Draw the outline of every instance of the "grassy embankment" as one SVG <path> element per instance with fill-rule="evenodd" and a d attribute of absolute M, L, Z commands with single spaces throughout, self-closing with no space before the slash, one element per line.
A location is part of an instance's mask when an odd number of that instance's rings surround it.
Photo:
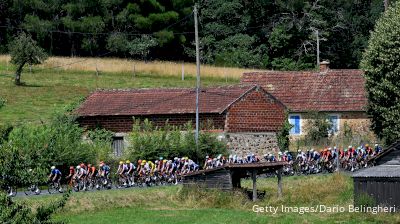
<path fill-rule="evenodd" d="M 269 213 L 252 213 L 252 207 L 256 204 L 262 206 L 315 206 L 319 205 L 347 207 L 353 203 L 353 187 L 351 178 L 346 175 L 315 175 L 313 176 L 304 176 L 283 178 L 284 195 L 282 199 L 276 198 L 276 178 L 259 179 L 257 188 L 267 190 L 268 196 L 264 199 L 255 203 L 249 201 L 240 193 L 228 193 L 212 191 L 206 192 L 195 190 L 188 191 L 182 190 L 181 186 L 140 189 L 116 190 L 73 194 L 65 209 L 57 214 L 55 218 L 67 220 L 71 223 L 207 223 L 333 223 L 400 223 L 400 214 L 390 214 L 342 213 L 308 213 L 304 214 L 292 213 L 283 213 L 279 211 L 276 215 Z M 45 196 L 20 199 L 25 200 L 34 207 L 42 203 L 48 203 L 55 197 Z M 243 185 L 249 187 L 251 181 L 244 181 Z"/>
<path fill-rule="evenodd" d="M 181 73 L 182 65 L 179 63 L 163 62 L 152 62 L 148 63 L 118 59 L 75 58 L 53 57 L 49 58 L 46 63 L 33 68 L 31 74 L 27 65 L 22 75 L 22 81 L 27 84 L 24 86 L 14 86 L 13 81 L 14 69 L 12 65 L 8 63 L 9 57 L 0 55 L 0 97 L 7 101 L 5 106 L 0 109 L 0 123 L 35 122 L 45 121 L 51 117 L 52 113 L 62 108 L 66 105 L 86 95 L 97 88 L 139 88 L 162 87 L 195 87 L 195 65 L 186 63 L 184 67 L 185 73 L 185 80 L 181 81 Z M 226 68 L 207 66 L 202 66 L 201 71 L 202 80 L 201 81 L 203 86 L 211 86 L 233 84 L 238 83 L 242 73 L 249 70 L 234 68 Z M 96 64 L 101 75 L 96 76 Z M 133 65 L 135 65 L 135 76 L 133 76 Z M 56 66 L 65 65 L 70 63 L 70 65 L 54 68 Z"/>

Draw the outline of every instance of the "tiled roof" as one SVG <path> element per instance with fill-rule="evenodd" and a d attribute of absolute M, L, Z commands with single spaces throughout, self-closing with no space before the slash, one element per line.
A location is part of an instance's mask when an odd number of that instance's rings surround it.
<path fill-rule="evenodd" d="M 329 70 L 325 72 L 304 71 L 306 72 L 290 72 L 274 71 L 250 73 L 245 73 L 242 78 L 241 84 L 260 84 L 265 90 L 273 95 L 284 104 L 293 112 L 320 111 L 365 111 L 365 107 L 367 103 L 366 93 L 364 87 L 365 81 L 362 70 Z"/>
<path fill-rule="evenodd" d="M 357 178 L 370 177 L 382 177 L 386 178 L 393 177 L 400 177 L 400 165 L 378 165 L 380 166 L 376 166 L 365 169 L 363 169 L 353 174 L 353 177 Z"/>
<path fill-rule="evenodd" d="M 79 116 L 121 115 L 144 115 L 167 114 L 182 114 L 195 113 L 196 107 L 196 90 L 187 88 L 165 89 L 142 89 L 120 90 L 98 90 L 89 95 L 79 108 L 74 112 Z M 249 91 L 257 87 L 255 85 L 245 86 L 228 86 L 222 87 L 202 88 L 199 97 L 200 101 L 199 105 L 200 113 L 221 113 L 236 100 Z"/>

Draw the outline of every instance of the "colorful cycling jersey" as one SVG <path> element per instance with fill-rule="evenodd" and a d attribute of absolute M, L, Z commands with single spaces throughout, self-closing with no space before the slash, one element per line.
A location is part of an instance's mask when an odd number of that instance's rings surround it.
<path fill-rule="evenodd" d="M 129 171 L 129 169 L 133 169 L 132 170 L 136 169 L 136 168 L 133 163 L 128 163 L 130 164 L 126 164 L 128 169 L 127 171 Z"/>
<path fill-rule="evenodd" d="M 147 163 L 149 167 L 152 171 L 155 170 L 156 166 L 155 165 L 152 161 L 148 161 L 148 163 Z"/>
<path fill-rule="evenodd" d="M 129 170 L 128 165 L 127 164 L 123 164 L 122 166 L 122 170 L 125 172 Z"/>
<path fill-rule="evenodd" d="M 53 169 L 51 172 L 51 174 L 56 175 L 61 175 L 61 174 L 60 170 L 57 169 Z"/>
<path fill-rule="evenodd" d="M 78 175 L 86 175 L 87 173 L 87 171 L 83 168 L 81 167 L 77 172 Z"/>
<path fill-rule="evenodd" d="M 107 165 L 103 165 L 101 168 L 102 172 L 103 171 L 109 172 L 110 171 L 110 167 Z"/>
<path fill-rule="evenodd" d="M 93 175 L 96 171 L 96 169 L 93 165 L 92 167 L 88 168 L 88 173 L 93 173 Z"/>

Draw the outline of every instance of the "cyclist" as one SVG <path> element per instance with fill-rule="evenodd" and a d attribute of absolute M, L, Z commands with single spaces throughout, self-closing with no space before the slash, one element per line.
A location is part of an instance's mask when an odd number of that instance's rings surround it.
<path fill-rule="evenodd" d="M 51 172 L 48 177 L 53 183 L 57 183 L 59 188 L 58 191 L 62 191 L 60 183 L 61 178 L 62 174 L 61 171 L 54 166 L 51 167 Z"/>
<path fill-rule="evenodd" d="M 122 161 L 120 161 L 119 164 L 118 169 L 116 173 L 117 174 L 122 178 L 125 180 L 127 180 L 126 171 L 128 171 L 127 165 Z M 124 180 L 124 185 L 126 185 L 126 183 Z"/>
<path fill-rule="evenodd" d="M 96 171 L 97 173 L 96 167 L 91 165 L 92 164 L 88 164 L 88 171 L 87 169 L 88 173 L 88 178 L 91 179 L 95 176 L 96 176 Z"/>
<path fill-rule="evenodd" d="M 70 179 L 70 181 L 68 182 L 71 187 L 72 185 L 73 179 L 74 179 L 76 174 L 74 166 L 70 166 L 69 170 L 69 174 L 66 178 L 66 180 Z"/>
<path fill-rule="evenodd" d="M 84 181 L 87 175 L 87 170 L 82 167 L 79 165 L 76 167 L 77 171 L 76 179 L 79 181 L 83 181 L 84 185 L 83 190 L 86 190 L 86 181 Z"/>
<path fill-rule="evenodd" d="M 134 185 L 134 172 L 136 168 L 134 164 L 132 163 L 130 162 L 132 161 L 127 160 L 126 163 L 128 170 L 126 173 L 128 177 L 128 181 L 130 186 Z"/>
<path fill-rule="evenodd" d="M 109 179 L 110 169 L 110 167 L 102 161 L 101 160 L 99 167 L 99 171 L 100 177 L 105 178 L 107 180 Z"/>

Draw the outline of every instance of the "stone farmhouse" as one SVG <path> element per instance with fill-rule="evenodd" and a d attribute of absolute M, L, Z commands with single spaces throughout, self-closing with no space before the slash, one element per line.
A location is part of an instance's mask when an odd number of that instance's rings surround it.
<path fill-rule="evenodd" d="M 307 123 L 311 119 L 309 116 L 310 112 L 324 112 L 332 123 L 331 132 L 337 134 L 344 129 L 345 123 L 354 132 L 361 135 L 374 137 L 370 129 L 370 120 L 366 112 L 367 101 L 365 87 L 365 81 L 362 70 L 348 70 L 329 69 L 329 62 L 321 62 L 320 71 L 290 71 L 286 72 L 278 71 L 273 71 L 253 73 L 245 73 L 242 77 L 241 84 L 257 84 L 261 86 L 268 92 L 274 96 L 284 104 L 289 109 L 289 121 L 294 126 L 291 131 L 292 139 L 304 136 L 307 132 Z"/>

